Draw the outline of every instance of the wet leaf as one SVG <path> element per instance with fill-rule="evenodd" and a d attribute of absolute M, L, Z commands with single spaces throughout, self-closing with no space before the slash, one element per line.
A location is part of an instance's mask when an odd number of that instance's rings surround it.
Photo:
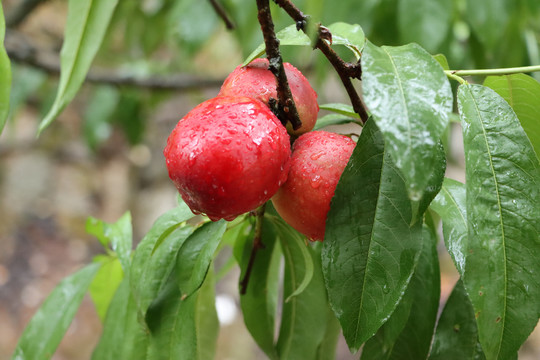
<path fill-rule="evenodd" d="M 102 42 L 113 13 L 119 0 L 70 0 L 68 4 L 68 13 L 66 26 L 64 34 L 64 41 L 61 52 L 61 71 L 59 85 L 54 103 L 48 113 L 39 125 L 39 132 L 43 131 L 60 113 L 75 96 L 83 82 L 94 58 Z"/>
<path fill-rule="evenodd" d="M 7 120 L 9 112 L 11 81 L 12 76 L 11 71 L 11 66 L 9 58 L 4 47 L 5 27 L 5 22 L 2 7 L 0 3 L 0 134 L 1 134 Z"/>
<path fill-rule="evenodd" d="M 275 321 L 277 308 L 279 272 L 281 253 L 274 228 L 271 222 L 265 218 L 262 229 L 262 241 L 265 248 L 258 250 L 246 291 L 240 298 L 240 303 L 246 327 L 255 341 L 270 359 L 279 359 L 278 355 L 274 345 Z M 243 251 L 237 258 L 242 271 L 240 279 L 244 278 L 251 251 L 253 236 L 248 236 L 238 248 L 237 252 Z"/>
<path fill-rule="evenodd" d="M 452 108 L 452 94 L 450 85 L 441 67 L 433 57 L 415 43 L 399 47 L 378 47 L 367 41 L 362 58 L 364 100 L 373 117 L 384 136 L 388 151 L 404 177 L 409 195 L 412 200 L 418 201 L 429 186 L 433 172 L 438 172 L 440 168 L 439 141 L 447 126 Z"/>
<path fill-rule="evenodd" d="M 120 359 L 141 360 L 146 360 L 146 351 L 148 344 L 148 337 L 143 326 L 138 322 L 137 317 L 138 313 L 136 304 L 130 292 L 129 278 L 125 277 L 118 287 L 110 304 L 104 323 L 102 334 L 98 343 L 92 355 L 92 360 L 116 360 Z"/>
<path fill-rule="evenodd" d="M 488 76 L 485 80 L 483 85 L 491 88 L 507 101 L 513 109 L 532 144 L 538 158 L 540 158 L 540 98 L 540 83 L 530 76 L 523 74 L 514 74 L 502 76 Z"/>
<path fill-rule="evenodd" d="M 435 335 L 429 360 L 463 359 L 476 360 L 485 359 L 478 341 L 478 333 L 473 308 L 461 280 L 459 280 L 455 286 L 447 301 L 439 319 Z"/>
<path fill-rule="evenodd" d="M 183 297 L 189 296 L 200 287 L 206 277 L 209 267 L 212 262 L 217 248 L 226 229 L 227 225 L 225 219 L 220 221 L 207 223 L 198 228 L 185 242 L 181 247 L 179 251 L 176 265 L 176 269 L 179 282 L 178 284 Z"/>
<path fill-rule="evenodd" d="M 460 275 L 464 276 L 466 253 L 467 255 L 467 245 L 468 227 L 466 209 L 466 190 L 465 185 L 453 179 L 445 178 L 443 185 L 441 190 L 432 203 L 431 208 L 441 217 L 443 224 L 443 234 L 446 247 Z"/>
<path fill-rule="evenodd" d="M 326 317 L 321 315 L 326 314 L 328 304 L 325 294 L 324 281 L 321 268 L 320 247 L 314 248 L 307 246 L 303 240 L 303 236 L 278 220 L 278 231 L 280 238 L 280 242 L 285 261 L 284 288 L 284 297 L 289 296 L 283 302 L 281 323 L 278 340 L 276 345 L 279 356 L 281 360 L 310 359 L 315 359 L 319 348 L 323 341 L 325 333 Z M 286 226 L 291 231 L 285 231 Z"/>
<path fill-rule="evenodd" d="M 338 184 L 327 219 L 327 227 L 322 253 L 324 275 L 331 305 L 339 320 L 343 329 L 343 333 L 351 351 L 356 352 L 362 343 L 375 334 L 380 327 L 390 316 L 401 299 L 412 275 L 422 244 L 421 222 L 411 227 L 411 205 L 407 196 L 405 184 L 402 177 L 385 148 L 384 139 L 373 120 L 368 120 L 349 162 Z"/>
<path fill-rule="evenodd" d="M 327 26 L 332 35 L 332 44 L 339 45 L 344 45 L 348 47 L 355 55 L 357 59 L 360 59 L 361 55 L 365 42 L 365 35 L 360 25 L 354 24 L 350 24 L 342 22 L 337 22 Z"/>
<path fill-rule="evenodd" d="M 81 303 L 85 294 L 100 266 L 101 265 L 95 263 L 85 267 L 74 274 L 62 280 L 49 295 L 34 315 L 26 327 L 18 342 L 14 353 L 12 359 L 16 360 L 49 359 L 53 356 L 59 343 L 61 341 Z"/>
<path fill-rule="evenodd" d="M 458 105 L 462 123 L 466 162 L 466 203 L 468 227 L 468 242 L 463 282 L 474 307 L 480 342 L 488 359 L 506 359 L 514 355 L 536 325 L 540 311 L 540 279 L 537 275 L 540 271 L 540 220 L 540 165 L 531 144 L 513 111 L 505 100 L 489 88 L 479 85 L 463 85 L 458 90 Z"/>

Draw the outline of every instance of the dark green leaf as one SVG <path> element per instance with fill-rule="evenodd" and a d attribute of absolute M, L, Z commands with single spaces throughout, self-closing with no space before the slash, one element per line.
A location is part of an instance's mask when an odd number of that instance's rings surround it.
<path fill-rule="evenodd" d="M 327 318 L 321 315 L 326 314 L 328 306 L 321 267 L 320 247 L 315 248 L 309 247 L 302 240 L 306 238 L 278 220 L 276 224 L 285 261 L 284 296 L 295 293 L 287 298 L 283 304 L 281 324 L 277 345 L 277 350 L 279 354 L 279 359 L 315 359 L 323 341 L 326 329 Z M 310 279 L 305 286 L 301 285 L 306 279 Z M 308 256 L 311 267 L 306 266 Z"/>
<path fill-rule="evenodd" d="M 540 311 L 540 261 L 540 220 L 540 165 L 531 144 L 513 111 L 505 100 L 489 88 L 478 85 L 462 85 L 458 92 L 458 106 L 462 121 L 466 166 L 468 242 L 464 276 L 463 281 L 475 310 L 480 342 L 488 359 L 506 359 L 514 355 L 536 325 Z"/>
<path fill-rule="evenodd" d="M 430 348 L 436 320 L 439 303 L 440 289 L 440 277 L 437 247 L 437 237 L 432 229 L 424 225 L 423 232 L 423 248 L 415 272 L 403 299 L 390 318 L 379 330 L 376 335 L 367 342 L 363 349 L 362 360 L 371 359 L 391 359 L 395 360 L 426 359 Z"/>
<path fill-rule="evenodd" d="M 339 125 L 343 124 L 354 123 L 358 124 L 359 123 L 358 119 L 349 117 L 343 115 L 337 114 L 329 114 L 322 117 L 318 118 L 313 130 L 319 130 L 325 127 L 333 125 Z"/>
<path fill-rule="evenodd" d="M 107 250 L 110 244 L 111 249 L 116 253 L 120 261 L 125 272 L 127 272 L 131 264 L 132 236 L 131 214 L 127 211 L 117 222 L 110 224 L 92 217 L 88 217 L 86 224 L 86 230 L 88 233 L 97 237 L 102 245 L 103 245 Z"/>
<path fill-rule="evenodd" d="M 359 115 L 355 112 L 352 106 L 344 104 L 338 103 L 331 103 L 327 104 L 323 104 L 319 106 L 320 110 L 326 110 L 331 111 L 335 113 L 347 116 L 352 118 L 356 118 L 359 119 Z"/>
<path fill-rule="evenodd" d="M 31 319 L 19 340 L 17 346 L 13 355 L 13 359 L 20 360 L 27 359 L 31 360 L 36 359 L 50 359 L 53 355 L 58 345 L 63 337 L 80 305 L 86 292 L 99 268 L 99 264 L 91 264 L 80 270 L 74 274 L 62 280 L 54 289 Z"/>
<path fill-rule="evenodd" d="M 9 58 L 4 47 L 5 23 L 2 7 L 0 3 L 0 134 L 1 134 L 6 122 L 9 112 L 10 95 L 11 81 L 12 74 L 11 73 L 11 67 Z"/>
<path fill-rule="evenodd" d="M 533 146 L 538 158 L 540 158 L 540 98 L 540 83 L 530 76 L 523 74 L 515 74 L 503 76 L 490 76 L 485 79 L 484 85 L 491 88 L 506 100 L 513 109 Z"/>
<path fill-rule="evenodd" d="M 148 338 L 144 328 L 137 320 L 138 313 L 136 304 L 130 292 L 129 278 L 126 276 L 119 286 L 110 304 L 105 320 L 102 334 L 100 340 L 93 353 L 92 360 L 117 360 L 121 359 L 140 360 L 146 360 L 146 351 L 148 344 Z"/>
<path fill-rule="evenodd" d="M 476 35 L 488 50 L 492 50 L 498 45 L 500 40 L 503 36 L 510 17 L 510 10 L 513 0 L 476 0 L 466 2 L 466 17 Z"/>
<path fill-rule="evenodd" d="M 261 239 L 264 245 L 264 249 L 259 250 L 256 256 L 249 282 L 245 294 L 241 295 L 240 299 L 240 303 L 245 323 L 248 330 L 255 341 L 270 359 L 279 359 L 278 355 L 274 345 L 275 323 L 275 319 L 277 306 L 279 271 L 281 253 L 279 246 L 276 242 L 276 235 L 272 223 L 265 219 L 263 222 Z M 242 270 L 241 279 L 245 276 L 245 272 L 249 259 L 252 247 L 252 241 L 242 241 L 243 245 L 243 254 L 239 259 L 239 263 Z M 247 240 L 252 240 L 253 236 L 244 238 Z"/>
<path fill-rule="evenodd" d="M 467 240 L 468 232 L 467 228 L 466 201 L 466 192 L 465 185 L 453 179 L 445 178 L 441 191 L 432 202 L 431 207 L 441 217 L 443 224 L 443 234 L 446 247 L 451 256 L 456 267 L 461 276 L 464 276 L 466 253 L 467 255 Z"/>
<path fill-rule="evenodd" d="M 194 293 L 183 300 L 179 289 L 176 270 L 173 270 L 167 282 L 148 310 L 146 318 L 150 331 L 149 360 L 183 359 L 196 360 L 210 360 L 214 358 L 215 349 L 219 328 L 219 323 L 215 307 L 215 298 L 213 270 L 209 272 L 202 286 Z"/>
<path fill-rule="evenodd" d="M 335 360 L 339 337 L 341 330 L 340 324 L 328 303 L 326 314 L 326 321 L 325 332 L 323 336 L 323 339 L 317 350 L 316 360 Z"/>
<path fill-rule="evenodd" d="M 182 298 L 190 295 L 200 287 L 203 283 L 217 248 L 227 227 L 225 220 L 221 220 L 218 222 L 212 222 L 204 224 L 199 228 L 187 239 L 178 252 L 178 256 L 176 265 L 176 269 L 179 282 L 178 284 L 182 294 Z"/>
<path fill-rule="evenodd" d="M 450 27 L 453 7 L 453 0 L 447 0 L 428 1 L 422 0 L 400 0 L 398 10 L 398 25 L 403 43 L 417 42 L 431 52 L 436 51 L 446 37 Z"/>
<path fill-rule="evenodd" d="M 102 265 L 94 278 L 89 288 L 90 295 L 96 307 L 96 310 L 101 320 L 104 321 L 108 308 L 119 285 L 122 281 L 124 275 L 121 264 L 118 258 L 114 258 L 102 255 L 95 258 L 93 262 L 98 262 Z"/>
<path fill-rule="evenodd" d="M 429 360 L 463 359 L 464 360 L 476 360 L 485 359 L 478 341 L 477 327 L 474 315 L 474 311 L 461 280 L 459 280 L 455 286 L 447 301 L 443 311 L 439 319 L 435 335 Z"/>
<path fill-rule="evenodd" d="M 373 335 L 392 313 L 399 302 L 410 280 L 420 252 L 422 242 L 421 221 L 410 227 L 412 213 L 403 178 L 385 148 L 383 136 L 372 119 L 367 121 L 357 145 L 339 182 L 328 215 L 325 239 L 323 243 L 323 269 L 330 302 L 342 326 L 344 335 L 351 350 L 356 352 L 361 344 Z"/>
<path fill-rule="evenodd" d="M 439 141 L 447 126 L 452 108 L 452 91 L 446 76 L 441 67 L 433 57 L 415 43 L 399 47 L 377 47 L 367 41 L 362 58 L 364 99 L 385 139 L 388 149 L 397 167 L 404 176 L 410 198 L 417 201 L 421 199 L 426 187 L 430 186 L 431 174 L 440 170 L 440 159 L 438 151 Z"/>
<path fill-rule="evenodd" d="M 118 0 L 69 0 L 68 13 L 66 26 L 64 34 L 64 41 L 61 52 L 61 70 L 59 86 L 55 100 L 51 109 L 39 125 L 39 132 L 43 131 L 59 114 L 75 96 L 85 78 L 94 57 L 99 49 Z"/>

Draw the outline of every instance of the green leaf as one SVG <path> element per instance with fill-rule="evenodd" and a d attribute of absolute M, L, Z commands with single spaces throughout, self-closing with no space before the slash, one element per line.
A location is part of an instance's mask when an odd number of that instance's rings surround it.
<path fill-rule="evenodd" d="M 335 113 L 347 116 L 353 118 L 359 119 L 360 117 L 354 110 L 352 106 L 344 104 L 338 103 L 330 103 L 328 104 L 323 104 L 319 106 L 320 111 L 321 110 L 326 110 L 331 111 Z"/>
<path fill-rule="evenodd" d="M 124 276 L 124 280 L 120 284 L 110 304 L 104 323 L 102 334 L 92 356 L 92 360 L 116 360 L 120 359 L 141 360 L 146 360 L 146 351 L 148 344 L 148 337 L 143 326 L 137 321 L 137 307 L 130 291 L 129 278 Z"/>
<path fill-rule="evenodd" d="M 59 85 L 54 103 L 48 113 L 39 125 L 39 132 L 43 131 L 59 114 L 75 96 L 83 82 L 102 41 L 113 13 L 119 0 L 69 0 L 68 13 L 66 26 L 64 34 L 64 41 L 61 52 L 61 71 Z"/>
<path fill-rule="evenodd" d="M 109 306 L 118 287 L 122 281 L 124 275 L 121 264 L 118 258 L 114 258 L 102 255 L 95 258 L 93 262 L 99 262 L 101 266 L 89 288 L 90 295 L 96 307 L 96 310 L 101 320 L 104 321 Z"/>
<path fill-rule="evenodd" d="M 83 134 L 86 141 L 89 147 L 94 150 L 104 141 L 109 137 L 112 131 L 110 125 L 111 119 L 120 99 L 119 91 L 115 88 L 110 86 L 99 86 L 95 91 L 86 108 L 84 113 Z"/>
<path fill-rule="evenodd" d="M 336 317 L 328 303 L 326 314 L 325 332 L 323 336 L 323 339 L 319 346 L 317 350 L 316 360 L 336 360 L 336 354 L 339 338 L 340 333 L 341 335 L 341 328 L 339 322 Z"/>
<path fill-rule="evenodd" d="M 283 303 L 281 323 L 278 340 L 276 345 L 279 355 L 279 359 L 315 359 L 319 349 L 324 340 L 325 330 L 325 317 L 320 315 L 326 314 L 328 306 L 321 266 L 320 247 L 309 247 L 302 241 L 304 237 L 286 225 L 279 219 L 276 224 L 285 261 L 284 287 L 283 291 L 285 296 L 292 293 Z M 304 257 L 309 256 L 309 261 Z M 286 227 L 291 230 L 287 232 Z M 306 278 L 310 280 L 305 283 Z M 310 266 L 305 264 L 309 262 Z"/>
<path fill-rule="evenodd" d="M 2 7 L 0 3 L 0 134 L 1 134 L 6 123 L 9 112 L 11 81 L 12 78 L 10 60 L 4 47 L 5 27 L 5 22 Z"/>
<path fill-rule="evenodd" d="M 309 37 L 302 31 L 297 30 L 296 25 L 290 25 L 276 33 L 276 36 L 280 42 L 280 46 L 288 45 L 307 46 L 311 46 L 312 43 Z M 265 44 L 261 43 L 245 60 L 244 65 L 248 64 L 256 58 L 261 57 L 265 52 Z"/>
<path fill-rule="evenodd" d="M 88 217 L 86 224 L 86 231 L 90 234 L 96 236 L 102 245 L 108 250 L 109 243 L 111 248 L 119 258 L 125 272 L 127 272 L 131 264 L 132 236 L 131 214 L 127 211 L 117 222 L 110 224 L 92 217 Z"/>
<path fill-rule="evenodd" d="M 217 248 L 226 229 L 227 225 L 225 220 L 221 220 L 217 222 L 210 222 L 203 225 L 199 228 L 187 239 L 178 252 L 176 267 L 179 282 L 178 283 L 183 298 L 189 296 L 201 286 L 205 279 L 209 268 Z"/>
<path fill-rule="evenodd" d="M 511 11 L 510 10 L 513 0 L 476 0 L 474 1 L 467 1 L 465 15 L 475 34 L 488 50 L 493 50 L 499 45 L 499 41 L 503 36 L 510 18 Z"/>
<path fill-rule="evenodd" d="M 446 247 L 460 275 L 463 276 L 465 269 L 465 262 L 467 251 L 467 244 L 468 228 L 466 209 L 466 192 L 465 185 L 453 179 L 445 178 L 443 185 L 441 190 L 432 203 L 431 208 L 441 217 L 443 224 L 443 234 Z"/>
<path fill-rule="evenodd" d="M 317 121 L 314 126 L 313 130 L 319 130 L 323 128 L 328 126 L 345 124 L 354 123 L 359 124 L 358 119 L 349 117 L 343 115 L 337 114 L 327 114 L 317 119 Z"/>
<path fill-rule="evenodd" d="M 351 351 L 356 352 L 361 344 L 373 335 L 393 312 L 402 297 L 412 275 L 421 249 L 422 240 L 421 221 L 410 227 L 412 213 L 403 178 L 385 148 L 384 139 L 373 120 L 368 120 L 350 160 L 338 183 L 328 216 L 325 238 L 323 245 L 323 269 L 330 302 L 343 328 L 343 333 Z"/>
<path fill-rule="evenodd" d="M 397 167 L 404 176 L 410 198 L 419 201 L 430 182 L 430 173 L 440 170 L 440 159 L 438 151 L 439 141 L 449 122 L 449 115 L 452 110 L 452 92 L 448 80 L 441 67 L 433 57 L 415 43 L 399 47 L 377 47 L 367 41 L 362 58 L 364 100 L 378 126 L 382 131 L 389 151 Z"/>
<path fill-rule="evenodd" d="M 342 22 L 337 22 L 327 26 L 332 35 L 332 44 L 339 45 L 344 45 L 348 47 L 355 55 L 357 59 L 360 59 L 365 42 L 365 35 L 360 25 L 354 24 L 350 24 Z"/>
<path fill-rule="evenodd" d="M 474 311 L 461 280 L 459 280 L 456 284 L 448 299 L 439 319 L 430 355 L 428 360 L 465 359 L 476 360 L 485 359 L 478 340 L 478 336 L 477 327 L 474 315 Z"/>
<path fill-rule="evenodd" d="M 213 271 L 210 271 L 203 284 L 196 292 L 183 300 L 178 285 L 177 270 L 173 270 L 165 286 L 149 308 L 146 317 L 150 332 L 150 341 L 148 360 L 154 360 L 177 359 L 210 360 L 214 358 L 217 338 L 219 330 L 219 323 L 215 307 L 215 297 Z"/>
<path fill-rule="evenodd" d="M 99 264 L 91 264 L 78 271 L 74 274 L 62 280 L 54 289 L 31 319 L 19 340 L 12 359 L 16 360 L 31 359 L 50 359 L 53 355 L 58 345 L 62 339 L 79 307 L 82 300 L 99 268 Z"/>
<path fill-rule="evenodd" d="M 445 55 L 443 54 L 437 54 L 433 55 L 433 57 L 441 66 L 444 70 L 450 70 L 449 64 L 447 59 Z"/>
<path fill-rule="evenodd" d="M 483 85 L 491 88 L 507 101 L 513 109 L 532 144 L 538 158 L 540 158 L 540 98 L 540 83 L 530 76 L 523 74 L 514 74 L 502 76 L 488 76 L 485 80 Z"/>
<path fill-rule="evenodd" d="M 279 359 L 278 354 L 274 345 L 275 324 L 278 296 L 279 269 L 281 256 L 281 252 L 276 241 L 276 234 L 271 222 L 264 218 L 262 228 L 262 236 L 261 240 L 265 247 L 258 251 L 256 257 L 245 294 L 241 295 L 240 302 L 244 320 L 246 327 L 255 341 L 258 345 L 270 359 Z M 246 269 L 249 261 L 252 245 L 252 241 L 242 241 L 242 244 L 238 243 L 238 250 L 242 249 L 242 255 L 238 259 L 242 272 L 240 279 L 244 278 Z M 245 236 L 244 240 L 252 239 L 253 235 L 249 237 Z"/>
<path fill-rule="evenodd" d="M 374 337 L 367 341 L 362 352 L 362 360 L 375 359 L 391 359 L 396 360 L 401 359 L 405 360 L 412 359 L 426 359 L 429 351 L 436 321 L 440 294 L 440 277 L 437 247 L 437 237 L 433 230 L 424 225 L 423 230 L 423 245 L 421 254 L 413 276 L 402 300 L 388 321 L 382 326 Z"/>
<path fill-rule="evenodd" d="M 281 240 L 282 249 L 285 259 L 286 265 L 293 266 L 301 266 L 301 269 L 291 270 L 294 275 L 290 280 L 291 287 L 289 287 L 289 292 L 285 291 L 285 302 L 291 301 L 294 297 L 299 295 L 307 288 L 311 281 L 314 273 L 314 266 L 313 261 L 305 241 L 305 237 L 289 226 L 280 219 L 276 218 L 274 224 Z"/>
<path fill-rule="evenodd" d="M 453 4 L 453 0 L 439 0 L 435 1 L 415 0 L 399 0 L 397 13 L 398 17 L 398 26 L 403 43 L 417 42 L 427 49 L 430 53 L 437 50 L 446 37 L 452 22 Z"/>
<path fill-rule="evenodd" d="M 517 117 L 505 100 L 489 88 L 479 85 L 463 85 L 458 90 L 458 106 L 462 121 L 466 166 L 467 215 L 469 240 L 463 281 L 475 310 L 480 342 L 488 359 L 506 359 L 514 355 L 536 325 L 540 311 L 540 279 L 538 275 L 540 271 L 540 194 L 540 163 Z"/>

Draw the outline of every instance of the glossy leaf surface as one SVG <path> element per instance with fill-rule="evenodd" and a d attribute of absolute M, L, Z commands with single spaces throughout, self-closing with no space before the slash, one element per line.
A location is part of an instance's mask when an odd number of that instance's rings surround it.
<path fill-rule="evenodd" d="M 341 324 L 345 338 L 351 350 L 356 352 L 361 344 L 376 333 L 379 328 L 390 316 L 399 302 L 411 278 L 422 244 L 421 225 L 419 221 L 411 228 L 411 205 L 407 195 L 405 183 L 400 172 L 393 163 L 389 153 L 385 149 L 384 138 L 373 121 L 369 120 L 363 130 L 357 145 L 338 184 L 327 219 L 327 227 L 322 253 L 324 275 L 331 305 Z"/>
<path fill-rule="evenodd" d="M 467 360 L 476 360 L 485 359 L 478 341 L 478 336 L 477 327 L 474 315 L 474 310 L 461 280 L 459 280 L 456 284 L 446 303 L 439 319 L 430 355 L 429 360 L 462 359 Z"/>
<path fill-rule="evenodd" d="M 43 131 L 60 113 L 75 96 L 83 82 L 94 58 L 100 46 L 118 1 L 119 0 L 69 0 L 66 28 L 64 32 L 64 41 L 61 52 L 61 71 L 59 85 L 54 103 L 48 113 L 42 121 L 39 127 L 39 132 Z"/>
<path fill-rule="evenodd" d="M 492 89 L 505 99 L 513 109 L 533 146 L 538 158 L 540 157 L 540 83 L 532 77 L 524 74 L 513 74 L 502 76 L 490 76 L 485 79 L 484 85 Z"/>
<path fill-rule="evenodd" d="M 115 360 L 119 359 L 142 360 L 146 359 L 146 351 L 148 344 L 148 337 L 143 326 L 137 320 L 138 313 L 136 304 L 131 294 L 130 289 L 129 280 L 126 276 L 119 286 L 110 304 L 105 320 L 101 337 L 92 355 L 92 360 Z"/>
<path fill-rule="evenodd" d="M 72 321 L 74 316 L 78 309 L 88 288 L 99 268 L 99 264 L 92 264 L 82 269 L 61 281 L 49 295 L 29 322 L 19 340 L 12 358 L 16 360 L 30 359 L 50 359 L 53 355 L 57 347 Z"/>
<path fill-rule="evenodd" d="M 280 358 L 284 360 L 291 360 L 304 358 L 309 359 L 315 359 L 319 348 L 323 341 L 326 329 L 326 313 L 328 308 L 321 266 L 320 250 L 307 246 L 304 241 L 304 237 L 289 227 L 282 227 L 278 229 L 285 263 L 284 286 L 283 290 L 285 299 L 283 304 L 280 331 L 276 347 Z M 306 254 L 309 258 L 310 266 L 307 266 Z"/>
<path fill-rule="evenodd" d="M 458 104 L 462 122 L 466 161 L 466 176 L 468 236 L 469 240 L 463 280 L 474 308 L 477 321 L 480 343 L 488 359 L 506 359 L 513 356 L 537 323 L 540 312 L 540 261 L 540 184 L 540 163 L 517 117 L 505 100 L 489 88 L 478 85 L 466 85 L 459 88 Z"/>
<path fill-rule="evenodd" d="M 179 250 L 176 267 L 179 282 L 178 284 L 181 290 L 183 298 L 189 296 L 200 287 L 205 278 L 218 246 L 226 229 L 227 225 L 225 219 L 217 222 L 210 222 L 203 225 L 194 232 L 185 242 Z"/>
<path fill-rule="evenodd" d="M 447 126 L 452 108 L 452 92 L 448 81 L 441 67 L 433 57 L 415 43 L 399 47 L 378 47 L 367 41 L 362 58 L 364 100 L 378 126 L 383 133 L 387 147 L 397 167 L 402 172 L 411 200 L 419 201 L 430 182 L 430 174 L 440 169 L 440 159 L 437 152 L 440 138 Z"/>
<path fill-rule="evenodd" d="M 437 248 L 437 238 L 432 230 L 424 225 L 423 234 L 424 234 L 422 251 L 414 274 L 402 300 L 390 318 L 379 330 L 375 336 L 368 340 L 363 349 L 361 360 L 376 359 L 391 359 L 396 360 L 423 359 L 427 357 L 431 343 L 436 320 L 440 293 L 440 278 Z"/>
<path fill-rule="evenodd" d="M 9 112 L 11 85 L 11 78 L 12 78 L 10 61 L 8 56 L 4 47 L 5 27 L 5 23 L 3 9 L 0 2 L 0 134 L 1 134 L 6 122 Z"/>
<path fill-rule="evenodd" d="M 96 311 L 101 320 L 104 321 L 110 304 L 117 289 L 124 277 L 124 275 L 121 264 L 118 258 L 114 258 L 102 255 L 96 257 L 93 261 L 101 264 L 100 268 L 93 280 L 89 288 L 90 295 L 96 308 Z"/>
<path fill-rule="evenodd" d="M 441 190 L 432 203 L 431 208 L 438 213 L 442 220 L 443 224 L 443 234 L 446 247 L 460 275 L 464 275 L 467 250 L 468 227 L 466 209 L 466 190 L 465 185 L 453 179 L 445 178 L 443 185 Z"/>

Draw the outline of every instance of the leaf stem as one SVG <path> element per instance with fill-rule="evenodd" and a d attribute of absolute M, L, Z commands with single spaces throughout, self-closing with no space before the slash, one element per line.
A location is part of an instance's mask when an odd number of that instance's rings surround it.
<path fill-rule="evenodd" d="M 540 65 L 533 65 L 535 66 L 530 66 L 507 68 L 485 69 L 461 70 L 445 70 L 445 73 L 450 77 L 451 75 L 466 76 L 472 76 L 476 75 L 480 76 L 487 75 L 507 75 L 521 73 L 540 72 Z"/>
<path fill-rule="evenodd" d="M 244 276 L 240 283 L 240 294 L 242 295 L 246 294 L 247 288 L 257 252 L 265 247 L 262 241 L 262 227 L 265 210 L 266 203 L 265 203 L 255 211 L 255 227 L 253 243 L 252 248 L 249 259 Z"/>

